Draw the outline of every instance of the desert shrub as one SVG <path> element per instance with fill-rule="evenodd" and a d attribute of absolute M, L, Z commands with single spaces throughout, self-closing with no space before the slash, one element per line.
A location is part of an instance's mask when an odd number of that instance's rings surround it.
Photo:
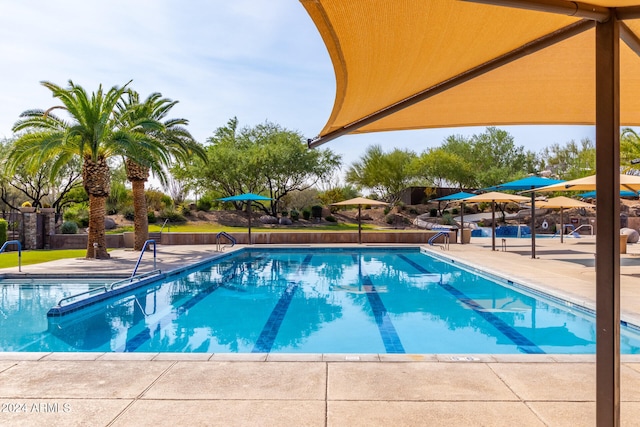
<path fill-rule="evenodd" d="M 62 225 L 60 229 L 60 230 L 62 234 L 77 234 L 78 230 L 78 227 L 75 221 L 65 221 Z"/>
<path fill-rule="evenodd" d="M 453 215 L 457 215 L 459 213 L 459 209 L 457 208 L 453 208 L 451 212 Z"/>
<path fill-rule="evenodd" d="M 329 215 L 325 217 L 325 220 L 329 222 L 333 222 L 333 223 L 337 222 L 337 220 L 333 215 Z"/>
<path fill-rule="evenodd" d="M 154 210 L 160 210 L 163 208 L 165 208 L 170 207 L 174 205 L 172 198 L 170 196 L 163 194 L 161 197 L 161 205 L 156 209 Z"/>
<path fill-rule="evenodd" d="M 210 210 L 212 206 L 212 202 L 210 199 L 206 198 L 202 198 L 196 202 L 196 209 L 199 211 L 205 211 L 205 212 Z"/>
<path fill-rule="evenodd" d="M 322 206 L 318 205 L 315 205 L 311 207 L 311 216 L 314 218 L 321 218 L 322 216 Z"/>
<path fill-rule="evenodd" d="M 0 219 L 0 245 L 4 244 L 7 240 L 8 223 L 5 219 Z"/>
<path fill-rule="evenodd" d="M 392 224 L 395 222 L 396 218 L 395 214 L 387 214 L 385 217 L 385 222 L 388 224 Z"/>
<path fill-rule="evenodd" d="M 160 211 L 158 217 L 162 220 L 168 220 L 173 223 L 181 223 L 186 222 L 186 218 L 179 211 L 172 207 L 168 207 Z"/>
<path fill-rule="evenodd" d="M 419 213 L 417 209 L 412 207 L 412 208 L 409 209 L 409 213 L 414 215 L 418 215 Z"/>
<path fill-rule="evenodd" d="M 309 220 L 311 217 L 311 211 L 307 209 L 303 209 L 302 213 L 303 217 L 305 220 Z"/>
<path fill-rule="evenodd" d="M 74 221 L 78 227 L 84 228 L 89 225 L 89 214 L 88 207 L 84 204 L 74 204 L 65 211 L 63 215 L 63 221 Z"/>
<path fill-rule="evenodd" d="M 135 217 L 134 208 L 131 206 L 127 206 L 122 209 L 121 213 L 125 219 L 130 220 L 128 221 L 133 221 Z"/>
<path fill-rule="evenodd" d="M 147 212 L 147 215 L 148 223 L 151 224 L 155 223 L 157 220 L 155 213 L 155 212 L 150 210 L 150 211 Z"/>
<path fill-rule="evenodd" d="M 281 210 L 281 216 L 284 217 L 288 217 L 289 213 L 287 210 L 283 210 L 282 212 Z"/>
<path fill-rule="evenodd" d="M 298 221 L 300 216 L 300 214 L 297 210 L 293 209 L 292 211 L 291 209 L 290 216 L 292 221 Z"/>
<path fill-rule="evenodd" d="M 164 202 L 165 194 L 158 190 L 153 189 L 149 189 L 145 191 L 145 197 L 148 209 L 158 211 L 164 207 L 168 205 Z"/>
<path fill-rule="evenodd" d="M 175 210 L 176 212 L 184 217 L 189 216 L 191 216 L 191 207 L 190 203 L 186 202 L 184 202 L 179 204 Z M 183 220 L 186 221 L 186 219 Z"/>
<path fill-rule="evenodd" d="M 453 225 L 454 223 L 453 217 L 450 213 L 446 212 L 448 213 L 443 213 L 442 218 L 442 224 L 447 225 Z"/>
<path fill-rule="evenodd" d="M 437 217 L 437 209 L 435 208 L 431 208 L 429 212 L 430 212 L 430 217 Z"/>
<path fill-rule="evenodd" d="M 397 204 L 397 208 L 398 212 L 403 211 L 406 209 L 406 206 L 404 202 L 398 202 Z"/>
<path fill-rule="evenodd" d="M 391 207 L 390 206 L 386 206 L 383 211 L 384 213 L 384 215 L 390 214 L 388 213 L 391 211 Z"/>

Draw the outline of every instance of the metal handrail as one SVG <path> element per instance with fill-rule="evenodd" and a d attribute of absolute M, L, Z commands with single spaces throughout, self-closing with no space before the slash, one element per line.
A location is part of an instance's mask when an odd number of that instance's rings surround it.
<path fill-rule="evenodd" d="M 114 282 L 109 285 L 94 288 L 75 294 L 65 297 L 59 300 L 57 306 L 61 307 L 63 302 L 66 301 L 71 300 L 84 295 L 100 292 L 103 293 L 107 293 L 114 290 L 118 286 L 124 284 L 129 284 L 135 280 L 140 280 L 146 277 L 161 273 L 161 270 L 153 270 L 153 271 L 144 273 L 136 276 Z"/>
<path fill-rule="evenodd" d="M 161 273 L 161 270 L 157 269 L 152 270 L 152 271 L 133 276 L 129 278 L 120 280 L 112 283 L 107 287 L 106 287 L 108 291 L 112 291 L 113 290 L 118 286 L 131 283 L 134 280 L 139 280 L 144 278 L 150 276 Z"/>
<path fill-rule="evenodd" d="M 97 287 L 90 289 L 86 291 L 71 295 L 63 298 L 58 301 L 57 306 L 60 307 L 62 306 L 62 302 L 73 299 L 77 298 L 77 297 L 92 293 L 98 291 L 104 292 L 108 292 L 108 288 L 107 286 L 103 286 L 101 287 Z"/>
<path fill-rule="evenodd" d="M 141 250 L 141 252 L 137 262 L 131 276 L 132 279 L 136 274 L 137 270 L 140 264 L 145 251 L 148 246 L 149 243 L 153 243 L 153 265 L 154 271 L 156 268 L 156 255 L 157 253 L 156 248 L 156 244 L 155 240 L 151 239 L 150 239 L 146 241 L 145 242 Z"/>
<path fill-rule="evenodd" d="M 9 244 L 16 244 L 18 248 L 18 262 L 19 272 L 21 272 L 21 245 L 20 241 L 16 240 L 12 240 L 10 241 L 6 241 L 2 246 L 0 249 L 0 253 L 4 252 L 6 248 Z"/>
<path fill-rule="evenodd" d="M 223 245 L 221 248 L 220 241 L 221 237 L 226 237 L 231 243 L 231 247 L 233 247 L 237 242 L 235 238 L 229 234 L 223 231 L 220 231 L 216 236 L 216 249 L 219 253 L 224 247 Z"/>
<path fill-rule="evenodd" d="M 573 230 L 573 233 L 575 233 L 583 227 L 588 227 L 590 231 L 590 235 L 593 235 L 593 226 L 590 224 L 583 224 Z"/>
<path fill-rule="evenodd" d="M 448 250 L 449 248 L 449 242 L 450 238 L 449 235 L 449 231 L 440 231 L 430 238 L 429 237 L 428 244 L 432 246 L 433 246 L 435 241 L 438 237 L 443 236 L 444 238 L 444 245 L 441 245 L 441 248 L 444 249 Z"/>
<path fill-rule="evenodd" d="M 167 218 L 163 223 L 163 224 L 161 227 L 160 232 L 161 234 L 165 226 L 169 221 L 169 218 Z M 168 233 L 170 230 L 170 226 L 166 227 L 168 228 Z"/>

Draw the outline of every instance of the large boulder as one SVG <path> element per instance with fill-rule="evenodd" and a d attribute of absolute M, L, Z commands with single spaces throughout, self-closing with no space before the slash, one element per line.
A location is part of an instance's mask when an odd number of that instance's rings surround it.
<path fill-rule="evenodd" d="M 259 221 L 264 224 L 278 224 L 278 218 L 268 215 L 264 215 L 259 218 Z"/>
<path fill-rule="evenodd" d="M 104 220 L 106 230 L 112 230 L 116 228 L 116 223 L 114 219 L 109 217 L 105 217 L 105 222 Z"/>
<path fill-rule="evenodd" d="M 627 237 L 627 243 L 636 243 L 640 240 L 640 235 L 637 230 L 629 228 L 623 228 L 619 231 L 621 235 L 626 235 Z"/>

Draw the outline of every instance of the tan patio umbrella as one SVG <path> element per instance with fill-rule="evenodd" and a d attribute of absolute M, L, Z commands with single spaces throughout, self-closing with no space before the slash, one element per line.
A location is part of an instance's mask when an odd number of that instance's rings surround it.
<path fill-rule="evenodd" d="M 388 203 L 376 200 L 359 197 L 331 204 L 331 206 L 349 206 L 358 205 L 358 243 L 360 244 L 362 243 L 361 234 L 361 209 L 362 205 L 388 205 Z"/>
<path fill-rule="evenodd" d="M 597 307 L 596 420 L 598 426 L 618 425 L 620 421 L 620 267 L 619 230 L 614 226 L 619 219 L 618 193 L 620 125 L 640 126 L 640 0 L 591 0 L 579 1 L 557 0 L 380 0 L 374 1 L 300 0 L 318 29 L 332 61 L 336 79 L 336 95 L 333 109 L 319 136 L 308 141 L 314 147 L 345 134 L 364 132 L 467 126 L 490 126 L 529 124 L 596 124 L 597 205 L 601 220 L 596 239 L 596 303 Z"/>
<path fill-rule="evenodd" d="M 560 238 L 562 244 L 563 242 L 564 227 L 563 212 L 564 208 L 569 208 L 584 207 L 595 208 L 595 206 L 589 203 L 584 202 L 563 196 L 552 198 L 546 201 L 539 202 L 538 207 L 550 209 L 560 209 L 560 219 L 561 225 Z"/>
<path fill-rule="evenodd" d="M 539 188 L 534 191 L 538 192 L 547 192 L 570 191 L 589 191 L 596 190 L 596 175 L 593 175 L 585 177 Z M 640 189 L 640 176 L 622 174 L 619 176 L 620 190 L 629 190 L 637 193 Z"/>
<path fill-rule="evenodd" d="M 483 202 L 492 202 L 492 250 L 496 251 L 495 250 L 495 203 L 510 202 L 528 202 L 530 199 L 527 197 L 499 192 L 488 192 L 468 198 L 462 200 L 468 203 Z M 532 232 L 536 232 L 533 229 Z"/>

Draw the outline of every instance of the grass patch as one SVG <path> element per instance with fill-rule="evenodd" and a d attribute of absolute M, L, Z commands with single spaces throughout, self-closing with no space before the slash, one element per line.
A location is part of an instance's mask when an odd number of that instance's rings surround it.
<path fill-rule="evenodd" d="M 36 250 L 22 251 L 21 261 L 22 265 L 38 264 L 40 263 L 62 259 L 71 258 L 84 258 L 86 254 L 86 249 L 69 249 L 65 250 Z M 6 252 L 0 253 L 0 268 L 18 267 L 18 251 L 13 252 Z"/>

